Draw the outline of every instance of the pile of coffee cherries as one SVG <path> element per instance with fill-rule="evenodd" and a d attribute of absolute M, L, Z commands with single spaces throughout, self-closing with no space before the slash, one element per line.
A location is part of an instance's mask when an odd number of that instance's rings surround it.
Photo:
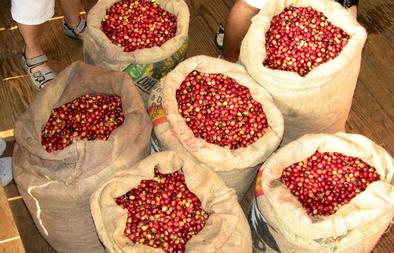
<path fill-rule="evenodd" d="M 219 74 L 213 74 L 203 73 L 195 70 L 189 73 L 176 92 L 176 97 L 178 104 L 178 110 L 196 137 L 202 138 L 207 142 L 232 149 L 235 149 L 248 146 L 256 141 L 268 131 L 268 124 L 266 115 L 261 104 L 252 98 L 250 91 L 247 87 L 240 85 L 235 79 Z"/>
<path fill-rule="evenodd" d="M 107 140 L 112 132 L 124 122 L 124 114 L 122 108 L 121 96 L 111 95 L 93 95 L 87 94 L 52 110 L 50 117 L 42 130 L 41 144 L 47 152 L 51 152 L 61 150 L 79 140 Z"/>
<path fill-rule="evenodd" d="M 280 181 L 288 187 L 294 196 L 296 196 L 310 216 L 314 216 L 318 215 L 325 216 L 334 214 L 338 209 L 349 202 L 358 194 L 365 190 L 370 183 L 380 180 L 375 168 L 374 168 L 360 159 L 355 157 L 347 156 L 340 153 L 333 153 L 316 151 L 313 155 L 306 160 L 295 163 L 283 170 Z"/>
<path fill-rule="evenodd" d="M 165 252 L 175 252 L 180 253 L 185 251 L 185 245 L 190 238 L 195 235 L 204 227 L 209 216 L 202 208 L 201 203 L 197 196 L 190 191 L 186 185 L 184 175 L 179 171 L 169 174 L 163 174 L 155 167 L 154 178 L 149 180 L 142 180 L 140 184 L 122 196 L 115 199 L 116 203 L 123 208 L 128 210 L 128 216 L 124 233 L 130 240 L 137 244 L 144 244 L 156 248 L 160 248 Z"/>
<path fill-rule="evenodd" d="M 274 69 L 296 72 L 301 76 L 305 76 L 314 68 L 338 56 L 349 41 L 350 36 L 340 28 L 328 21 L 324 14 L 309 7 L 289 7 L 273 18 L 269 29 L 266 33 L 266 40 L 265 44 L 266 52 L 266 57 L 263 63 L 264 66 Z"/>
<path fill-rule="evenodd" d="M 112 43 L 121 47 L 126 52 L 132 52 L 138 49 L 150 48 L 163 45 L 167 41 L 174 37 L 175 37 L 177 29 L 177 17 L 163 9 L 154 0 L 124 0 L 116 3 L 110 8 L 108 9 L 105 17 L 101 23 L 101 29 L 111 41 Z"/>

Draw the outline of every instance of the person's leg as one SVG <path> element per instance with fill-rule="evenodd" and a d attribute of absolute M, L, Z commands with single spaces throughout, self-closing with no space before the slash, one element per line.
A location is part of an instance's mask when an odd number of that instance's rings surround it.
<path fill-rule="evenodd" d="M 30 0 L 12 0 L 11 5 L 11 10 L 12 18 L 17 22 L 19 30 L 25 43 L 25 55 L 27 59 L 33 58 L 41 55 L 44 53 L 41 44 L 41 37 L 43 30 L 44 24 L 49 18 L 53 16 L 54 12 L 54 0 L 38 0 L 34 1 Z M 40 70 L 45 64 L 44 64 L 32 69 L 33 72 Z"/>
<path fill-rule="evenodd" d="M 11 5 L 11 11 L 12 17 L 18 24 L 19 30 L 25 43 L 25 47 L 21 61 L 23 67 L 32 82 L 34 88 L 39 89 L 43 88 L 47 82 L 55 78 L 54 72 L 46 65 L 47 58 L 44 54 L 41 44 L 41 37 L 43 30 L 43 24 L 54 15 L 54 0 L 12 0 Z"/>
<path fill-rule="evenodd" d="M 85 30 L 86 26 L 86 20 L 82 17 L 80 16 L 81 2 L 80 0 L 59 0 L 59 1 L 64 13 L 63 28 L 65 35 L 71 38 L 76 39 L 81 39 L 80 34 Z"/>
<path fill-rule="evenodd" d="M 80 14 L 79 14 L 81 6 L 81 1 L 79 0 L 59 0 L 62 9 L 64 14 L 66 23 L 70 26 L 68 27 L 75 29 L 78 25 L 80 22 Z"/>
<path fill-rule="evenodd" d="M 349 8 L 349 12 L 356 18 L 357 18 L 357 6 L 355 6 L 357 5 L 353 6 Z"/>
<path fill-rule="evenodd" d="M 225 27 L 225 31 L 223 45 L 222 57 L 227 60 L 235 63 L 238 59 L 242 40 L 247 32 L 251 24 L 251 18 L 258 13 L 259 9 L 253 7 L 249 5 L 243 0 L 237 0 L 234 4 L 227 17 Z"/>
<path fill-rule="evenodd" d="M 26 59 L 30 59 L 44 54 L 41 44 L 41 37 L 44 25 L 43 24 L 35 25 L 29 25 L 18 23 L 18 27 L 23 39 L 25 43 L 25 51 L 24 51 Z M 42 64 L 32 69 L 33 73 L 38 71 L 43 68 L 47 64 L 45 63 Z"/>
<path fill-rule="evenodd" d="M 41 37 L 43 30 L 43 24 L 33 25 L 29 25 L 18 23 L 19 30 L 22 36 L 25 43 L 25 48 L 22 55 L 21 64 L 36 90 L 40 90 L 45 87 L 48 82 L 54 79 L 56 75 L 52 69 L 48 66 L 47 61 L 47 56 L 45 55 L 41 46 Z"/>
<path fill-rule="evenodd" d="M 346 8 L 348 8 L 349 12 L 356 18 L 357 18 L 357 8 L 359 1 L 360 0 L 337 0 L 335 1 L 339 3 Z"/>

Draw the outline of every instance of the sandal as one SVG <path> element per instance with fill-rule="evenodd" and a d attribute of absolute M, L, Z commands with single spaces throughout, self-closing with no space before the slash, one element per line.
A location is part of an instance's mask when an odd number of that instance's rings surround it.
<path fill-rule="evenodd" d="M 11 182 L 12 178 L 12 161 L 11 157 L 3 157 L 5 158 L 0 158 L 0 185 L 1 183 L 4 187 L 5 186 Z M 0 156 L 2 156 L 5 150 L 6 146 L 6 142 L 2 139 L 0 137 Z"/>
<path fill-rule="evenodd" d="M 39 91 L 46 86 L 47 82 L 51 81 L 52 80 L 56 77 L 56 75 L 53 70 L 49 67 L 45 66 L 41 69 L 33 73 L 32 69 L 43 64 L 48 61 L 48 59 L 46 55 L 41 55 L 30 59 L 26 59 L 24 52 L 22 55 L 21 64 L 23 68 L 30 78 L 33 84 L 33 87 L 38 91 Z"/>
<path fill-rule="evenodd" d="M 0 156 L 3 154 L 6 148 L 6 142 L 2 139 L 0 137 Z"/>
<path fill-rule="evenodd" d="M 76 28 L 71 28 L 67 23 L 65 19 L 63 19 L 63 30 L 66 36 L 67 36 L 74 39 L 81 40 L 80 35 L 85 29 L 87 25 L 86 20 L 82 17 L 80 17 L 80 21 Z"/>
<path fill-rule="evenodd" d="M 10 157 L 3 157 L 5 158 L 0 158 L 0 183 L 4 186 L 8 185 L 12 180 L 13 179 L 12 172 L 12 158 Z"/>
<path fill-rule="evenodd" d="M 337 0 L 338 4 L 339 3 L 346 8 L 350 8 L 350 7 L 354 6 L 358 7 L 358 2 L 360 1 L 356 0 Z"/>
<path fill-rule="evenodd" d="M 221 49 L 223 48 L 224 32 L 224 27 L 221 23 L 219 26 L 219 29 L 215 36 L 215 43 L 218 48 Z"/>

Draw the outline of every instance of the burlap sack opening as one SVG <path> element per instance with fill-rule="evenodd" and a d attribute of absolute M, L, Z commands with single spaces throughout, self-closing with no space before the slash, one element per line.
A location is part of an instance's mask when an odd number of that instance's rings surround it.
<path fill-rule="evenodd" d="M 146 64 L 161 61 L 173 55 L 182 45 L 188 37 L 188 29 L 190 16 L 187 4 L 181 0 L 157 0 L 161 8 L 162 8 L 176 16 L 177 16 L 177 31 L 176 36 L 159 47 L 150 48 L 137 50 L 133 52 L 125 52 L 119 47 L 113 44 L 102 31 L 100 27 L 101 23 L 105 16 L 107 10 L 115 3 L 120 1 L 118 0 L 101 0 L 93 6 L 93 7 L 89 12 L 87 20 L 87 30 L 84 35 L 84 50 L 95 63 L 116 70 L 123 70 L 132 63 Z"/>
<path fill-rule="evenodd" d="M 349 12 L 334 1 L 316 0 L 290 0 L 278 1 L 270 0 L 260 12 L 253 19 L 252 24 L 242 43 L 240 56 L 240 60 L 252 77 L 272 95 L 275 103 L 281 111 L 285 120 L 286 129 L 282 144 L 286 144 L 305 134 L 312 133 L 333 133 L 345 130 L 345 125 L 350 109 L 360 67 L 362 49 L 367 37 L 365 29 L 354 19 Z M 341 53 L 334 59 L 315 68 L 304 77 L 292 72 L 271 69 L 262 65 L 266 56 L 265 43 L 265 33 L 269 28 L 272 17 L 282 12 L 284 8 L 289 6 L 304 7 L 309 6 L 324 13 L 333 24 L 341 28 L 352 37 Z"/>
<path fill-rule="evenodd" d="M 102 184 L 98 190 L 91 196 L 91 209 L 94 221 L 100 238 L 108 252 L 136 252 L 163 252 L 159 249 L 155 249 L 146 245 L 136 244 L 123 235 L 128 212 L 115 203 L 114 198 L 122 195 L 138 185 L 141 180 L 153 178 L 156 165 L 162 173 L 170 173 L 182 169 L 185 176 L 186 185 L 201 201 L 204 210 L 208 212 L 210 216 L 204 228 L 186 243 L 186 252 L 206 253 L 213 252 L 252 252 L 250 233 L 244 214 L 236 199 L 234 191 L 226 187 L 222 179 L 208 168 L 198 164 L 185 156 L 172 151 L 167 151 L 152 155 L 130 168 L 120 171 L 108 181 Z"/>
<path fill-rule="evenodd" d="M 150 114 L 153 120 L 155 134 L 163 149 L 175 150 L 186 153 L 200 162 L 208 165 L 221 176 L 229 187 L 236 189 L 238 196 L 241 198 L 248 188 L 255 175 L 257 168 L 255 166 L 261 163 L 276 149 L 280 142 L 283 134 L 283 119 L 281 114 L 272 101 L 270 95 L 249 76 L 243 67 L 237 64 L 230 63 L 220 59 L 204 56 L 197 56 L 188 59 L 181 63 L 171 72 L 165 77 L 161 79 L 159 85 L 152 91 L 149 102 Z M 261 103 L 268 120 L 269 130 L 259 139 L 254 143 L 245 148 L 241 148 L 233 150 L 209 143 L 200 138 L 196 138 L 178 111 L 178 107 L 175 95 L 176 91 L 189 73 L 195 70 L 206 73 L 220 73 L 235 79 L 241 84 L 249 88 L 254 99 Z"/>
<path fill-rule="evenodd" d="M 306 135 L 280 149 L 277 153 L 269 158 L 262 167 L 261 186 L 264 194 L 257 197 L 258 208 L 273 229 L 271 232 L 282 251 L 294 250 L 294 252 L 332 252 L 335 248 L 335 252 L 370 252 L 393 218 L 394 214 L 394 189 L 393 185 L 394 161 L 385 150 L 361 135 L 338 133 L 334 135 L 319 134 L 313 135 Z M 278 181 L 283 169 L 295 162 L 304 160 L 312 155 L 316 150 L 323 152 L 339 152 L 346 155 L 358 157 L 375 167 L 382 180 L 370 184 L 365 191 L 357 195 L 347 204 L 342 207 L 333 215 L 322 217 L 310 218 L 299 202 L 283 184 Z"/>
<path fill-rule="evenodd" d="M 151 124 L 140 97 L 130 78 L 125 73 L 112 71 L 78 62 L 71 65 L 63 71 L 42 91 L 37 95 L 30 107 L 18 120 L 15 127 L 16 146 L 14 152 L 14 178 L 21 194 L 37 226 L 44 237 L 57 252 L 102 252 L 103 248 L 97 237 L 89 208 L 89 197 L 99 184 L 119 169 L 134 163 L 149 154 L 149 143 Z M 53 109 L 87 93 L 98 94 L 117 95 L 121 96 L 125 120 L 121 126 L 114 130 L 107 141 L 79 141 L 59 151 L 49 153 L 41 146 L 41 131 L 48 119 Z"/>

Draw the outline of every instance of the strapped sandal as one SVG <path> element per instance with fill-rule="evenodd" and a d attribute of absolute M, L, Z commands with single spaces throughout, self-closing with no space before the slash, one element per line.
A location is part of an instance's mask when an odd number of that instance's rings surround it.
<path fill-rule="evenodd" d="M 87 25 L 86 20 L 82 17 L 80 17 L 80 21 L 76 28 L 71 28 L 67 23 L 65 19 L 63 19 L 63 30 L 66 36 L 67 36 L 74 39 L 81 40 L 80 35 L 85 29 Z"/>
<path fill-rule="evenodd" d="M 43 64 L 44 63 L 48 61 L 48 59 L 46 55 L 41 55 L 30 59 L 26 59 L 24 52 L 22 55 L 21 64 L 23 68 L 30 78 L 33 84 L 33 87 L 38 91 L 39 91 L 46 86 L 47 82 L 51 81 L 52 80 L 56 77 L 56 75 L 53 70 L 49 67 L 45 66 L 41 69 L 33 73 L 32 69 Z"/>
<path fill-rule="evenodd" d="M 0 185 L 1 185 L 5 186 L 11 182 L 12 178 L 12 162 L 11 157 L 3 157 L 5 158 L 0 158 Z M 6 142 L 2 139 L 0 137 L 0 156 L 2 156 L 5 150 L 6 146 Z"/>
<path fill-rule="evenodd" d="M 0 156 L 2 156 L 6 148 L 6 143 L 1 137 L 0 139 Z"/>
<path fill-rule="evenodd" d="M 356 6 L 357 8 L 359 0 L 337 0 L 337 2 L 344 6 L 344 7 L 349 8 L 353 6 Z"/>
<path fill-rule="evenodd" d="M 224 27 L 221 23 L 219 26 L 219 29 L 215 36 L 215 43 L 218 48 L 221 49 L 223 48 L 224 32 Z"/>
<path fill-rule="evenodd" d="M 5 158 L 0 158 L 0 184 L 2 184 L 2 186 L 6 186 L 7 185 L 11 182 L 13 178 L 12 173 L 12 158 L 10 157 L 3 157 Z"/>

